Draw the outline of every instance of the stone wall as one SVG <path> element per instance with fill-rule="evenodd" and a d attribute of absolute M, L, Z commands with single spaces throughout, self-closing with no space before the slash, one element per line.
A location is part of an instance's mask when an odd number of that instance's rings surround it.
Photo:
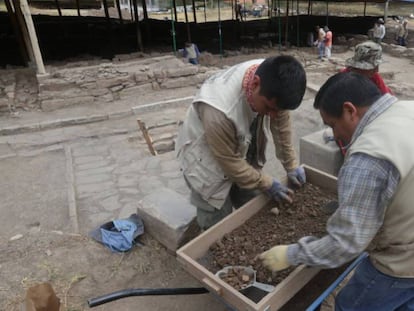
<path fill-rule="evenodd" d="M 177 88 L 201 84 L 205 79 L 219 69 L 215 67 L 194 66 L 172 55 L 154 57 L 127 59 L 114 58 L 113 62 L 91 61 L 74 62 L 61 66 L 46 66 L 47 75 L 37 75 L 34 70 L 29 68 L 0 70 L 0 113 L 12 113 L 19 110 L 34 110 L 51 111 L 70 106 L 94 103 L 96 104 L 121 100 L 127 100 L 154 90 Z"/>
<path fill-rule="evenodd" d="M 48 75 L 38 77 L 39 85 L 39 93 L 38 97 L 42 111 L 50 111 L 68 106 L 95 103 L 110 102 L 120 100 L 126 100 L 154 90 L 169 89 L 201 84 L 207 77 L 217 70 L 185 63 L 174 56 L 160 56 L 155 58 L 132 60 L 121 62 L 111 62 L 75 68 L 47 68 Z"/>
<path fill-rule="evenodd" d="M 4 69 L 0 70 L 0 113 L 7 112 L 12 112 L 18 110 L 28 110 L 39 109 L 40 106 L 38 100 L 38 86 L 36 78 L 35 70 L 28 68 L 23 68 L 21 69 Z"/>

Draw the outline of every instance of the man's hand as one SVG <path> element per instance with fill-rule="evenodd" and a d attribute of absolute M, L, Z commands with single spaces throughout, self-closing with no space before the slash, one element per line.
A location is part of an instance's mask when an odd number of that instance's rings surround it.
<path fill-rule="evenodd" d="M 287 173 L 288 178 L 291 183 L 296 186 L 299 187 L 306 183 L 306 176 L 304 168 L 301 166 L 300 166 L 295 169 Z"/>
<path fill-rule="evenodd" d="M 288 245 L 279 245 L 274 247 L 267 251 L 266 251 L 259 255 L 259 259 L 263 260 L 262 261 L 263 266 L 270 270 L 275 272 L 278 271 L 288 268 L 290 265 L 288 261 L 287 254 Z"/>
<path fill-rule="evenodd" d="M 279 202 L 283 200 L 284 201 L 288 201 L 286 202 L 291 203 L 293 202 L 292 198 L 293 194 L 293 191 L 280 183 L 277 179 L 274 178 L 271 187 L 266 191 L 268 195 L 272 197 L 275 201 Z"/>

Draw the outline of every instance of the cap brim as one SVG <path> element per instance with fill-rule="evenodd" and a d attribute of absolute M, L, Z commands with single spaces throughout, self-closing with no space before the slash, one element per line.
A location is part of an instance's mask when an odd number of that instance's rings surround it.
<path fill-rule="evenodd" d="M 361 61 L 355 61 L 353 58 L 346 60 L 346 66 L 349 67 L 365 70 L 371 70 L 376 68 L 379 64 L 378 65 L 374 65 L 370 63 Z"/>

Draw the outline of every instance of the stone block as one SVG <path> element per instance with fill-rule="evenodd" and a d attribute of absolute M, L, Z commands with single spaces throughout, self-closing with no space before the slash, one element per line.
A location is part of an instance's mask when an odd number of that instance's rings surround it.
<path fill-rule="evenodd" d="M 151 83 L 147 83 L 145 84 L 144 84 L 124 89 L 119 92 L 119 95 L 121 99 L 129 98 L 139 96 L 153 90 L 152 85 Z"/>
<path fill-rule="evenodd" d="M 154 189 L 153 193 L 146 195 L 138 204 L 137 213 L 143 220 L 146 232 L 153 236 L 157 240 L 169 250 L 175 253 L 177 249 L 196 236 L 199 232 L 199 228 L 196 222 L 196 208 L 190 204 L 189 199 L 168 188 L 161 188 L 159 189 Z"/>
<path fill-rule="evenodd" d="M 326 130 L 322 130 L 313 133 L 309 135 L 305 136 L 300 139 L 300 162 L 304 164 L 308 165 L 332 175 L 337 176 L 340 168 L 343 162 L 343 157 L 338 147 L 334 141 L 331 141 L 326 143 L 323 138 L 323 132 Z"/>
<path fill-rule="evenodd" d="M 161 82 L 160 87 L 163 89 L 168 89 L 186 87 L 191 85 L 195 85 L 199 82 L 197 81 L 199 80 L 195 79 L 195 76 L 190 76 L 188 77 L 183 77 L 171 79 L 166 79 L 165 81 Z"/>
<path fill-rule="evenodd" d="M 198 67 L 193 65 L 189 65 L 185 66 L 177 68 L 171 68 L 167 70 L 167 77 L 170 78 L 175 78 L 185 76 L 189 76 L 194 75 L 198 73 Z"/>

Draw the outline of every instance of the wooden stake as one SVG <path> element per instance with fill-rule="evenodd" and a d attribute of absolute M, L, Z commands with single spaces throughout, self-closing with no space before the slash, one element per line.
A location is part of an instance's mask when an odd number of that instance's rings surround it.
<path fill-rule="evenodd" d="M 138 124 L 141 131 L 147 144 L 151 154 L 155 156 L 156 154 L 157 156 L 157 151 L 154 149 L 152 140 L 150 136 L 146 127 L 145 123 L 143 122 L 139 119 L 137 119 Z"/>

